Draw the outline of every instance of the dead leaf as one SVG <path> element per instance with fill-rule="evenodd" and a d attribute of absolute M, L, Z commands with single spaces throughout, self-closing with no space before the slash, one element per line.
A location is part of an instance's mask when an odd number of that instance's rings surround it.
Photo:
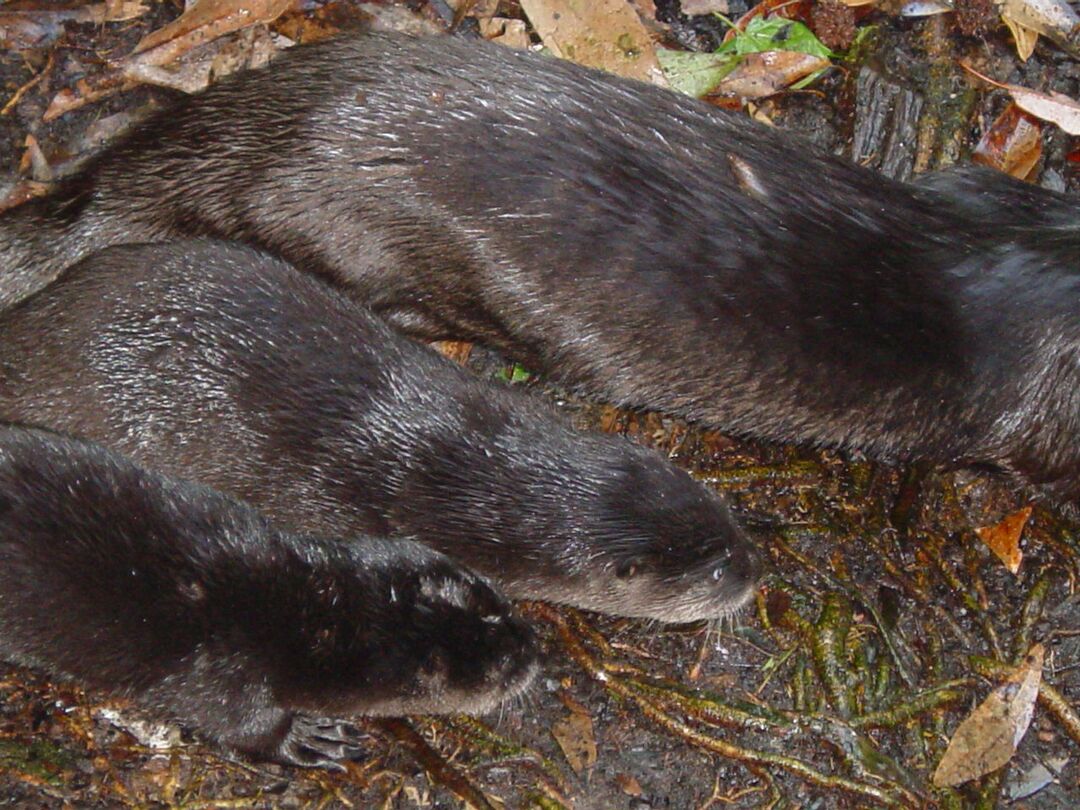
<path fill-rule="evenodd" d="M 460 365 L 464 365 L 468 360 L 473 348 L 473 344 L 469 342 L 459 341 L 436 341 L 431 344 L 439 353 Z"/>
<path fill-rule="evenodd" d="M 526 25 L 522 20 L 497 17 L 479 19 L 478 23 L 481 35 L 488 40 L 519 49 L 527 49 L 531 44 Z"/>
<path fill-rule="evenodd" d="M 1031 648 L 1024 661 L 1003 684 L 996 688 L 957 728 L 944 755 L 933 776 L 933 784 L 938 787 L 958 785 L 998 769 L 1009 761 L 1030 725 L 1041 680 L 1044 650 L 1040 643 Z"/>
<path fill-rule="evenodd" d="M 58 176 L 67 176 L 74 170 L 74 166 L 91 153 L 96 152 L 141 122 L 160 112 L 162 105 L 152 99 L 145 104 L 138 107 L 125 109 L 120 112 L 94 120 L 69 143 L 68 150 L 74 156 L 71 169 L 65 164 L 56 167 Z"/>
<path fill-rule="evenodd" d="M 70 8 L 50 9 L 46 7 L 0 12 L 0 47 L 6 50 L 21 50 L 45 47 L 55 41 L 64 31 L 66 22 L 101 24 L 105 20 L 105 4 L 94 4 Z"/>
<path fill-rule="evenodd" d="M 278 49 L 293 44 L 279 36 L 273 42 L 264 24 L 250 26 L 232 39 L 222 36 L 225 32 L 218 32 L 211 41 L 208 29 L 201 29 L 193 34 L 175 39 L 153 48 L 127 56 L 117 62 L 114 70 L 78 82 L 74 88 L 64 88 L 54 96 L 42 119 L 48 122 L 68 112 L 143 83 L 172 88 L 191 93 L 204 89 L 212 81 L 238 69 L 263 66 Z M 276 0 L 286 4 L 293 0 Z"/>
<path fill-rule="evenodd" d="M 225 40 L 219 50 L 210 61 L 210 81 L 214 82 L 227 75 L 246 69 L 257 69 L 267 66 L 279 49 L 275 44 L 268 28 L 261 24 L 242 30 L 236 37 Z"/>
<path fill-rule="evenodd" d="M 577 700 L 565 691 L 560 691 L 557 695 L 558 698 L 569 711 L 580 714 L 588 714 L 589 710 L 584 704 Z"/>
<path fill-rule="evenodd" d="M 436 36 L 445 34 L 445 30 L 438 24 L 414 12 L 405 5 L 387 5 L 383 3 L 361 2 L 357 3 L 353 0 L 344 0 L 343 4 L 345 8 L 352 7 L 362 12 L 365 16 L 365 24 L 373 31 L 387 31 L 416 36 Z"/>
<path fill-rule="evenodd" d="M 499 0 L 472 0 L 466 16 L 478 19 L 489 18 L 494 17 L 498 9 Z M 452 0 L 448 3 L 456 14 L 461 14 L 461 6 L 470 0 Z"/>
<path fill-rule="evenodd" d="M 186 43 L 181 52 L 204 42 L 208 42 L 227 33 L 262 22 L 269 23 L 289 9 L 294 0 L 198 0 L 179 17 L 161 28 L 146 35 L 136 46 L 133 53 L 138 54 L 177 40 L 195 39 L 195 43 Z"/>
<path fill-rule="evenodd" d="M 1055 124 L 1070 135 L 1080 135 L 1080 103 L 1064 95 L 1051 91 L 1045 94 L 1019 87 L 1009 86 L 1011 95 L 1019 107 L 1037 117 Z"/>
<path fill-rule="evenodd" d="M 1022 532 L 1032 512 L 1032 507 L 1027 506 L 1008 515 L 996 525 L 989 527 L 980 527 L 975 530 L 977 535 L 998 557 L 1011 573 L 1017 574 L 1022 560 L 1022 553 L 1019 543 Z"/>
<path fill-rule="evenodd" d="M 1017 105 L 1022 109 L 1041 119 L 1055 124 L 1070 135 L 1080 135 L 1080 103 L 1066 96 L 1052 91 L 1043 93 L 1019 86 L 998 82 L 980 73 L 965 63 L 961 63 L 962 67 L 974 75 L 995 86 L 1007 90 Z"/>
<path fill-rule="evenodd" d="M 1033 52 L 1039 36 L 1038 32 L 1026 27 L 1021 23 L 1012 19 L 1003 12 L 1000 16 L 1013 37 L 1018 56 L 1023 61 L 1027 61 Z"/>
<path fill-rule="evenodd" d="M 137 18 L 149 11 L 149 5 L 143 0 L 105 0 L 104 7 L 104 20 L 108 22 L 118 22 Z"/>
<path fill-rule="evenodd" d="M 1010 20 L 1026 29 L 1047 36 L 1064 49 L 1076 54 L 1080 51 L 1080 17 L 1066 0 L 998 0 L 998 9 L 1006 23 Z"/>
<path fill-rule="evenodd" d="M 229 36 L 218 37 L 211 42 L 184 55 L 171 65 L 159 65 L 154 58 L 144 59 L 145 55 L 156 55 L 156 50 L 134 55 L 122 68 L 124 77 L 142 83 L 172 88 L 189 94 L 197 92 L 223 77 L 240 70 L 265 66 L 278 50 L 266 26 L 259 23 Z"/>
<path fill-rule="evenodd" d="M 55 178 L 49 162 L 35 137 L 31 134 L 27 134 L 24 143 L 26 150 L 21 158 L 19 168 L 20 172 L 30 171 L 31 179 L 39 183 L 47 184 Z"/>
<path fill-rule="evenodd" d="M 1042 123 L 1024 111 L 1012 102 L 1001 113 L 983 135 L 973 153 L 973 160 L 1019 179 L 1026 178 L 1040 159 L 1042 152 Z"/>
<path fill-rule="evenodd" d="M 730 72 L 713 91 L 716 95 L 736 96 L 742 98 L 760 98 L 777 93 L 799 80 L 830 65 L 829 60 L 818 56 L 792 51 L 767 51 L 746 54 L 735 69 Z"/>
<path fill-rule="evenodd" d="M 776 124 L 772 117 L 774 113 L 773 106 L 773 102 L 767 100 L 760 105 L 750 101 L 746 105 L 746 112 L 751 119 L 766 126 L 775 128 Z"/>
<path fill-rule="evenodd" d="M 0 196 L 0 212 L 13 208 L 37 197 L 43 196 L 51 190 L 50 185 L 28 180 L 18 182 L 8 190 L 6 194 Z"/>
<path fill-rule="evenodd" d="M 579 775 L 596 764 L 598 751 L 595 741 L 592 719 L 587 712 L 571 710 L 565 718 L 557 721 L 552 725 L 551 732 L 571 767 Z"/>
<path fill-rule="evenodd" d="M 688 16 L 693 16 L 716 13 L 729 14 L 729 0 L 682 0 L 680 7 L 681 12 Z"/>
<path fill-rule="evenodd" d="M 349 9 L 354 8 L 354 4 L 349 0 L 328 0 L 315 7 L 304 10 L 295 6 L 287 11 L 275 20 L 272 27 L 274 31 L 297 43 L 313 43 L 340 33 L 342 21 L 349 19 Z"/>
<path fill-rule="evenodd" d="M 623 0 L 522 0 L 521 7 L 546 46 L 556 55 L 566 59 L 621 75 L 664 86 L 666 82 L 655 55 L 651 39 L 636 11 Z"/>
<path fill-rule="evenodd" d="M 118 71 L 111 71 L 90 81 L 82 80 L 77 82 L 75 88 L 64 88 L 57 92 L 42 116 L 44 122 L 48 122 L 68 112 L 114 94 L 137 86 L 138 82 L 131 80 Z"/>
<path fill-rule="evenodd" d="M 791 20 L 808 20 L 812 5 L 811 0 L 759 0 L 759 2 L 752 6 L 735 21 L 735 26 L 725 34 L 724 43 L 735 37 L 737 32 L 745 32 L 748 28 L 751 21 L 756 18 L 781 17 Z"/>
<path fill-rule="evenodd" d="M 615 775 L 615 780 L 621 791 L 625 794 L 634 797 L 640 797 L 644 794 L 641 786 L 634 776 L 620 773 Z"/>

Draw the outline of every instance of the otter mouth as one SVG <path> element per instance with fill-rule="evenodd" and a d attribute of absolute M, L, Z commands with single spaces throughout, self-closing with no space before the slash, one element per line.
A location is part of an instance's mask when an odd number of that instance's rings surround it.
<path fill-rule="evenodd" d="M 749 544 L 736 546 L 725 554 L 679 572 L 657 573 L 643 570 L 630 580 L 623 580 L 608 596 L 616 602 L 597 609 L 621 615 L 649 619 L 671 624 L 680 624 L 701 621 L 725 621 L 736 615 L 753 597 L 757 590 L 761 571 L 761 561 L 756 551 Z"/>
<path fill-rule="evenodd" d="M 668 579 L 639 574 L 633 583 L 617 580 L 599 580 L 595 577 L 573 582 L 551 583 L 545 592 L 523 597 L 567 605 L 610 615 L 651 620 L 669 624 L 683 624 L 701 621 L 726 621 L 740 612 L 753 598 L 758 586 L 757 574 L 749 578 L 738 577 L 732 572 L 715 581 L 709 574 L 699 577 L 682 576 Z"/>
<path fill-rule="evenodd" d="M 531 688 L 540 669 L 539 659 L 534 658 L 527 662 L 516 662 L 507 670 L 495 670 L 488 677 L 490 685 L 487 689 L 472 689 L 458 688 L 447 690 L 445 697 L 447 705 L 453 707 L 453 711 L 473 715 L 481 715 L 489 713 L 518 698 Z"/>
<path fill-rule="evenodd" d="M 681 624 L 705 621 L 723 623 L 733 620 L 752 600 L 758 589 L 758 582 L 756 578 L 746 581 L 734 592 L 729 588 L 720 593 L 707 593 L 695 594 L 693 588 L 684 592 L 680 599 L 658 610 L 642 615 L 643 618 L 649 618 L 671 624 Z"/>

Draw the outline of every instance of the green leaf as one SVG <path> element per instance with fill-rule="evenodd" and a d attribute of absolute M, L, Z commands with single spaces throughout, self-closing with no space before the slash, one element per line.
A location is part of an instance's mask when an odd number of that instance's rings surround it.
<path fill-rule="evenodd" d="M 739 63 L 741 56 L 734 54 L 695 53 L 657 47 L 656 54 L 660 65 L 672 88 L 695 97 L 701 97 L 712 91 Z"/>
<path fill-rule="evenodd" d="M 770 51 L 791 51 L 809 54 L 827 59 L 836 55 L 822 43 L 807 26 L 800 22 L 776 16 L 771 17 L 756 17 L 749 21 L 744 32 L 736 32 L 734 38 L 723 44 L 717 49 L 717 53 L 735 54 L 740 55 Z"/>
<path fill-rule="evenodd" d="M 806 76 L 802 79 L 790 85 L 790 90 L 802 90 L 815 82 L 829 71 L 832 67 L 831 65 L 822 68 Z"/>
<path fill-rule="evenodd" d="M 503 368 L 498 370 L 495 375 L 496 379 L 513 384 L 526 382 L 533 376 L 526 369 L 516 362 L 510 370 Z"/>
<path fill-rule="evenodd" d="M 695 97 L 701 97 L 713 91 L 739 63 L 746 54 L 770 51 L 794 51 L 828 59 L 837 55 L 824 46 L 808 27 L 800 22 L 776 16 L 752 18 L 745 31 L 736 31 L 735 36 L 711 54 L 695 53 L 662 48 L 656 48 L 658 61 L 672 88 Z M 805 86 L 820 76 L 819 72 L 799 82 L 799 87 Z M 720 17 L 731 26 L 730 21 Z"/>

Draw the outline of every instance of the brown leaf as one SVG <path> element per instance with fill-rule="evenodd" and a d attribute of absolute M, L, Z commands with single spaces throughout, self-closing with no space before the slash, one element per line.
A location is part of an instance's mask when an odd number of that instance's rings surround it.
<path fill-rule="evenodd" d="M 934 786 L 955 786 L 974 779 L 998 769 L 1009 761 L 1030 725 L 1041 680 L 1044 651 L 1043 645 L 1035 645 L 1029 652 L 1024 661 L 1003 684 L 996 688 L 958 727 L 933 777 Z"/>
<path fill-rule="evenodd" d="M 499 0 L 474 0 L 468 11 L 466 16 L 478 19 L 482 19 L 495 17 L 498 10 Z M 458 0 L 458 2 L 453 4 L 459 9 L 462 2 L 466 0 Z"/>
<path fill-rule="evenodd" d="M 767 51 L 745 55 L 739 64 L 717 87 L 714 93 L 718 95 L 737 96 L 743 98 L 760 98 L 778 93 L 791 84 L 829 65 L 829 61 L 820 57 L 795 51 Z"/>
<path fill-rule="evenodd" d="M 473 348 L 473 344 L 469 342 L 459 341 L 436 341 L 431 344 L 434 349 L 444 356 L 460 365 L 466 364 L 471 354 Z"/>
<path fill-rule="evenodd" d="M 114 22 L 125 21 L 144 15 L 150 8 L 146 0 L 105 0 L 104 7 L 104 21 Z"/>
<path fill-rule="evenodd" d="M 1010 514 L 994 526 L 976 528 L 976 534 L 998 557 L 1011 573 L 1017 574 L 1022 560 L 1022 553 L 1019 543 L 1023 529 L 1032 512 L 1032 508 L 1028 506 Z"/>
<path fill-rule="evenodd" d="M 620 773 L 615 775 L 615 781 L 624 794 L 634 797 L 640 797 L 644 794 L 641 786 L 634 776 Z"/>
<path fill-rule="evenodd" d="M 521 7 L 546 46 L 558 56 L 580 63 L 655 84 L 666 85 L 650 36 L 635 11 L 623 0 L 594 0 L 588 3 L 572 0 L 521 0 Z"/>
<path fill-rule="evenodd" d="M 1002 20 L 1006 25 L 1013 37 L 1018 56 L 1021 60 L 1026 62 L 1032 54 L 1037 43 L 1039 35 L 1037 31 L 1026 27 L 1022 23 L 1012 19 L 1003 11 L 1001 15 Z"/>
<path fill-rule="evenodd" d="M 18 50 L 44 47 L 54 41 L 63 33 L 66 22 L 87 23 L 99 24 L 105 21 L 106 8 L 104 4 L 93 4 L 70 8 L 51 9 L 46 1 L 38 9 L 32 5 L 28 8 L 24 7 L 11 11 L 0 11 L 0 48 L 8 50 Z"/>
<path fill-rule="evenodd" d="M 49 162 L 36 138 L 31 134 L 27 134 L 24 143 L 26 150 L 21 158 L 19 168 L 20 172 L 30 171 L 32 180 L 41 183 L 50 183 L 55 177 Z"/>
<path fill-rule="evenodd" d="M 730 13 L 729 3 L 728 0 L 682 0 L 680 7 L 681 12 L 688 16 L 693 16 L 717 13 L 726 14 Z"/>
<path fill-rule="evenodd" d="M 125 61 L 122 70 L 125 77 L 139 82 L 172 88 L 188 93 L 198 92 L 222 77 L 246 68 L 258 68 L 268 63 L 277 50 L 268 29 L 260 23 L 228 36 L 219 37 L 177 59 L 175 63 L 167 66 L 157 64 L 156 60 L 161 48 L 137 54 Z"/>
<path fill-rule="evenodd" d="M 528 48 L 531 44 L 525 21 L 498 17 L 478 19 L 481 36 L 490 41 L 494 41 L 507 46 L 522 49 Z"/>
<path fill-rule="evenodd" d="M 589 714 L 588 708 L 565 691 L 560 691 L 557 695 L 558 698 L 569 711 L 580 714 Z"/>
<path fill-rule="evenodd" d="M 1072 8 L 1067 0 L 997 0 L 1001 15 L 1011 30 L 1017 25 L 1028 31 L 1049 37 L 1065 49 L 1076 54 L 1080 45 L 1080 17 Z"/>
<path fill-rule="evenodd" d="M 1009 86 L 1011 94 L 1019 107 L 1037 117 L 1055 124 L 1070 135 L 1080 135 L 1080 103 L 1064 95 L 1051 91 L 1044 94 L 1019 87 Z"/>
<path fill-rule="evenodd" d="M 1017 105 L 1022 109 L 1043 120 L 1052 122 L 1071 135 L 1080 135 L 1080 103 L 1066 96 L 1052 91 L 1043 93 L 1019 86 L 998 82 L 980 73 L 965 63 L 960 63 L 967 71 L 993 85 L 1008 91 Z"/>
<path fill-rule="evenodd" d="M 0 197 L 0 212 L 13 208 L 37 197 L 44 196 L 50 189 L 49 185 L 32 181 L 20 181 L 9 189 L 5 196 Z"/>
<path fill-rule="evenodd" d="M 194 40 L 184 43 L 181 52 L 228 33 L 261 22 L 271 22 L 287 10 L 294 0 L 199 0 L 179 17 L 161 28 L 146 35 L 136 46 L 133 53 L 138 54 L 177 40 Z M 155 60 L 156 65 L 173 60 L 174 55 L 163 61 Z"/>
<path fill-rule="evenodd" d="M 243 24 L 247 27 L 232 39 L 222 37 L 231 30 L 210 26 L 198 29 L 149 49 L 131 54 L 116 62 L 115 69 L 79 82 L 74 89 L 65 87 L 55 95 L 43 116 L 43 120 L 50 121 L 68 112 L 121 91 L 146 83 L 178 89 L 189 93 L 204 89 L 211 80 L 243 67 L 258 67 L 266 63 L 275 49 L 264 26 L 253 19 Z M 294 0 L 259 0 L 267 4 L 274 3 L 283 8 Z M 188 57 L 188 52 L 197 49 L 196 53 Z"/>
<path fill-rule="evenodd" d="M 573 770 L 579 775 L 594 765 L 597 759 L 597 749 L 591 717 L 586 713 L 572 711 L 564 718 L 552 724 L 551 732 Z"/>
<path fill-rule="evenodd" d="M 1042 155 L 1042 123 L 1022 110 L 1015 104 L 1009 104 L 984 134 L 974 151 L 973 157 L 975 161 L 1020 179 L 1026 179 Z"/>

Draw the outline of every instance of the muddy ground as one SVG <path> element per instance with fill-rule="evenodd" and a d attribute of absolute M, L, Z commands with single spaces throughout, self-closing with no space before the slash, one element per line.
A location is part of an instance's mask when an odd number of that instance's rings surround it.
<path fill-rule="evenodd" d="M 576 401 L 532 376 L 517 382 L 552 400 L 584 426 L 619 432 L 658 449 L 732 500 L 771 564 L 757 603 L 733 625 L 667 627 L 525 604 L 547 640 L 544 671 L 528 697 L 484 719 L 411 719 L 369 725 L 375 741 L 369 758 L 338 774 L 232 761 L 169 728 L 174 747 L 156 751 L 137 711 L 21 670 L 7 670 L 0 682 L 0 807 L 456 807 L 460 806 L 618 808 L 795 807 L 1017 807 L 1062 810 L 1080 807 L 1080 525 L 1037 503 L 1023 532 L 1023 567 L 1012 576 L 974 533 L 1029 503 L 1028 497 L 983 474 L 917 465 L 894 467 L 805 448 L 754 444 L 665 418 Z M 764 103 L 771 119 L 832 149 L 902 177 L 963 159 L 1007 99 L 975 83 L 957 64 L 964 59 L 1000 79 L 1080 98 L 1079 62 L 1044 40 L 1027 64 L 1020 63 L 1002 26 L 973 37 L 960 34 L 951 15 L 909 20 L 874 12 L 857 23 L 873 29 L 855 55 L 806 92 L 784 94 Z M 126 112 L 168 103 L 169 92 L 135 88 L 44 124 L 42 114 L 56 91 L 104 70 L 105 61 L 179 13 L 174 4 L 153 3 L 147 15 L 122 23 L 68 23 L 54 42 L 0 53 L 4 100 L 27 87 L 0 119 L 0 146 L 9 178 L 30 176 L 25 136 L 34 135 L 49 163 L 59 166 L 91 148 L 82 135 L 100 123 L 114 135 Z M 956 790 L 935 790 L 928 780 L 958 724 L 1035 642 L 1046 644 L 1045 692 L 1030 730 L 1007 768 Z M 1080 192 L 1071 139 L 1047 125 L 1036 179 L 1050 187 Z M 479 374 L 521 378 L 509 360 L 474 347 L 468 363 Z M 676 19 L 670 41 L 707 43 L 711 28 Z M 437 4 L 407 3 L 433 24 L 444 24 Z M 333 13 L 348 19 L 350 4 L 339 4 Z M 658 4 L 670 21 L 674 3 Z"/>

